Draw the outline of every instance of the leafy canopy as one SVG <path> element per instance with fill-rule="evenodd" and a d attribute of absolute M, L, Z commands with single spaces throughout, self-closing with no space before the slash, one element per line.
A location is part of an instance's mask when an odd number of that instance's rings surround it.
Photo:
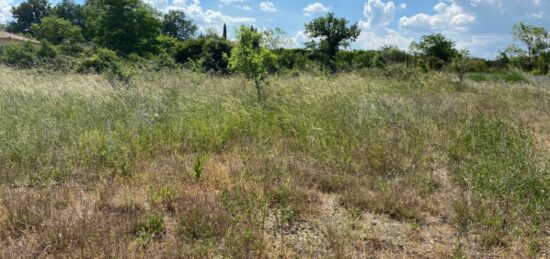
<path fill-rule="evenodd" d="M 51 43 L 57 45 L 62 44 L 69 44 L 81 42 L 83 41 L 81 30 L 78 26 L 74 25 L 69 21 L 58 17 L 53 16 L 49 16 L 43 18 L 40 24 L 32 24 L 32 30 L 37 38 L 40 39 L 46 40 Z"/>
<path fill-rule="evenodd" d="M 455 55 L 456 51 L 454 41 L 446 38 L 446 36 L 440 33 L 422 36 L 420 43 L 413 42 L 411 47 L 414 51 L 418 52 L 424 56 L 437 58 L 447 63 L 451 61 Z"/>
<path fill-rule="evenodd" d="M 111 49 L 123 54 L 137 53 L 141 54 L 149 52 L 156 52 L 158 46 L 156 38 L 160 35 L 161 27 L 160 15 L 153 9 L 139 0 L 95 0 L 87 2 L 88 14 L 93 16 L 89 16 L 89 21 L 94 37 L 94 41 L 101 46 Z"/>
<path fill-rule="evenodd" d="M 63 0 L 51 9 L 51 14 L 69 21 L 73 24 L 81 27 L 84 26 L 85 21 L 84 8 L 83 6 L 76 3 L 72 0 Z"/>
<path fill-rule="evenodd" d="M 357 23 L 356 23 L 348 27 L 348 21 L 344 18 L 339 18 L 335 17 L 334 13 L 330 12 L 326 16 L 317 18 L 305 25 L 306 34 L 313 40 L 306 45 L 311 48 L 317 48 L 325 57 L 325 64 L 333 71 L 335 71 L 334 59 L 338 50 L 342 47 L 348 47 L 350 43 L 356 40 L 360 33 L 360 30 Z"/>
<path fill-rule="evenodd" d="M 542 27 L 538 27 L 522 23 L 518 23 L 513 28 L 513 37 L 518 40 L 519 40 L 525 44 L 528 50 L 529 57 L 537 57 L 550 47 L 550 35 L 546 29 Z"/>
<path fill-rule="evenodd" d="M 195 34 L 198 28 L 193 22 L 193 21 L 189 19 L 188 20 L 183 11 L 177 10 L 172 10 L 164 15 L 162 23 L 162 31 L 164 35 L 173 37 L 182 40 L 189 39 L 195 36 Z"/>
<path fill-rule="evenodd" d="M 50 8 L 49 0 L 27 0 L 12 8 L 11 11 L 14 21 L 10 22 L 7 29 L 11 32 L 20 33 L 26 33 L 30 32 L 31 27 L 33 23 L 40 23 L 42 17 L 46 16 Z"/>

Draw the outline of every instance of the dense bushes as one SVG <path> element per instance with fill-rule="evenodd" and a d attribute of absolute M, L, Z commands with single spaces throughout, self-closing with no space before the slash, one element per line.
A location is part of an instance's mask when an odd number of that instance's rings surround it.
<path fill-rule="evenodd" d="M 228 72 L 228 63 L 227 59 L 231 52 L 232 46 L 230 42 L 225 39 L 214 34 L 184 41 L 180 44 L 175 54 L 175 60 L 179 63 L 192 65 L 190 66 L 196 70 L 205 71 Z"/>

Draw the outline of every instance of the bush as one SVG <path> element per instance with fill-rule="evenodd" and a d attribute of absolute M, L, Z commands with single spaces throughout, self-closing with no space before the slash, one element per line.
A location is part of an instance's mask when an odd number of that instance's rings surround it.
<path fill-rule="evenodd" d="M 39 59 L 38 54 L 38 48 L 30 42 L 27 42 L 23 44 L 10 44 L 5 47 L 1 59 L 2 63 L 12 66 L 23 68 L 30 68 L 38 64 Z"/>
<path fill-rule="evenodd" d="M 83 59 L 76 70 L 80 73 L 104 73 L 111 78 L 120 81 L 127 82 L 130 80 L 132 73 L 127 67 L 123 66 L 120 59 L 114 51 L 108 49 L 102 48 L 98 48 L 89 58 Z"/>
<path fill-rule="evenodd" d="M 229 41 L 215 35 L 208 35 L 197 39 L 185 40 L 179 47 L 175 54 L 175 61 L 182 64 L 191 64 L 203 71 L 228 72 L 228 62 L 227 57 L 230 55 L 232 47 Z"/>
<path fill-rule="evenodd" d="M 85 73 L 90 72 L 101 73 L 110 70 L 117 70 L 119 67 L 119 59 L 117 55 L 114 51 L 108 49 L 102 48 L 98 48 L 90 57 L 83 60 L 79 65 L 78 72 Z"/>

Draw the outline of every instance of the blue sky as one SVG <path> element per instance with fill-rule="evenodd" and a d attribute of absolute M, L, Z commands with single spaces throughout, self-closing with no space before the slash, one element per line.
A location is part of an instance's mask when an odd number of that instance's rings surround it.
<path fill-rule="evenodd" d="M 550 28 L 550 0 L 382 0 L 270 0 L 266 1 L 260 0 L 145 0 L 165 12 L 171 9 L 182 9 L 204 30 L 211 28 L 221 31 L 223 23 L 227 23 L 231 31 L 240 24 L 253 24 L 261 28 L 270 28 L 279 27 L 288 33 L 293 39 L 296 46 L 300 46 L 307 38 L 303 31 L 304 24 L 316 17 L 323 15 L 329 11 L 335 12 L 337 16 L 342 16 L 353 22 L 358 22 L 362 30 L 360 37 L 351 47 L 361 49 L 375 49 L 389 43 L 406 49 L 412 40 L 418 40 L 422 35 L 437 32 L 444 33 L 457 42 L 457 47 L 470 49 L 473 55 L 489 58 L 494 57 L 498 51 L 515 42 L 511 38 L 511 26 L 521 21 Z M 22 0 L 0 0 L 0 23 L 10 20 L 9 8 L 17 4 Z"/>

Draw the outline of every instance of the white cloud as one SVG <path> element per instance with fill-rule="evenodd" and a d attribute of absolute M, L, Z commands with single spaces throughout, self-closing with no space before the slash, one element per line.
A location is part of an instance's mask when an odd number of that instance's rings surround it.
<path fill-rule="evenodd" d="M 303 47 L 304 43 L 308 41 L 309 39 L 307 34 L 303 30 L 299 30 L 292 38 L 292 39 L 294 47 Z"/>
<path fill-rule="evenodd" d="M 544 12 L 542 11 L 538 11 L 540 12 L 529 13 L 527 16 L 532 18 L 541 19 L 544 17 Z"/>
<path fill-rule="evenodd" d="M 354 45 L 359 48 L 364 49 L 378 49 L 385 45 L 394 45 L 402 49 L 408 49 L 409 45 L 415 38 L 407 35 L 402 32 L 386 28 L 381 29 L 377 30 L 373 30 L 368 24 L 368 22 L 363 21 L 358 24 L 362 31 Z"/>
<path fill-rule="evenodd" d="M 368 0 L 364 6 L 364 14 L 367 18 L 367 24 L 369 27 L 378 26 L 388 26 L 393 20 L 396 8 L 394 2 L 390 1 L 386 3 L 380 0 Z"/>
<path fill-rule="evenodd" d="M 246 5 L 242 6 L 237 6 L 238 8 L 246 11 L 252 11 L 252 8 L 250 6 Z"/>
<path fill-rule="evenodd" d="M 236 3 L 242 3 L 246 1 L 247 0 L 219 0 L 219 3 L 222 5 L 230 5 Z"/>
<path fill-rule="evenodd" d="M 368 0 L 364 5 L 363 13 L 367 20 L 360 20 L 359 25 L 361 32 L 356 42 L 353 46 L 362 49 L 377 49 L 385 45 L 395 45 L 402 49 L 407 49 L 414 37 L 408 36 L 404 32 L 391 29 L 390 26 L 394 19 L 396 7 L 393 1 L 384 2 L 380 0 Z M 402 6 L 399 8 L 406 8 L 406 6 Z"/>
<path fill-rule="evenodd" d="M 167 9 L 175 9 L 182 10 L 193 19 L 199 26 L 203 31 L 213 28 L 217 31 L 220 31 L 224 23 L 228 25 L 253 24 L 257 21 L 254 17 L 233 16 L 227 15 L 219 11 L 208 9 L 205 10 L 203 9 L 199 0 L 193 0 L 190 4 L 185 0 L 174 0 L 172 5 Z"/>
<path fill-rule="evenodd" d="M 12 5 L 11 0 L 0 0 L 0 24 L 3 24 L 9 21 L 12 17 L 10 12 L 11 8 Z"/>
<path fill-rule="evenodd" d="M 475 14 L 469 12 L 454 2 L 450 3 L 440 2 L 434 7 L 435 14 L 431 15 L 420 13 L 410 17 L 405 16 L 400 18 L 399 25 L 403 28 L 418 31 L 428 31 L 447 30 L 466 31 L 469 25 L 473 24 L 476 19 Z M 483 0 L 475 0 L 479 2 Z"/>
<path fill-rule="evenodd" d="M 265 1 L 267 2 L 261 2 L 259 6 L 262 11 L 267 12 L 276 12 L 277 10 L 274 3 L 269 1 Z"/>
<path fill-rule="evenodd" d="M 324 6 L 322 3 L 317 2 L 315 3 L 310 4 L 303 9 L 305 15 L 308 16 L 312 14 L 313 13 L 321 13 L 330 11 L 333 8 Z"/>

